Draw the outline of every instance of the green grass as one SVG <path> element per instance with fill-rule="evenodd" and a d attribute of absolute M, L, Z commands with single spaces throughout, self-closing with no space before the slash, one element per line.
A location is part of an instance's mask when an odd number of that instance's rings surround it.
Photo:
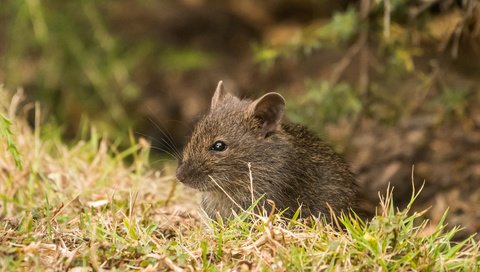
<path fill-rule="evenodd" d="M 0 152 L 0 271 L 34 271 L 53 270 L 98 271 L 104 269 L 123 271 L 137 270 L 154 271 L 160 270 L 187 271 L 201 270 L 214 271 L 236 270 L 241 271 L 342 271 L 431 271 L 454 270 L 475 271 L 480 269 L 480 245 L 472 238 L 458 242 L 451 241 L 458 228 L 447 229 L 443 221 L 434 226 L 422 218 L 422 212 L 411 211 L 411 203 L 405 210 L 395 210 L 389 194 L 381 200 L 377 216 L 367 223 L 354 215 L 342 216 L 333 226 L 318 220 L 308 224 L 296 219 L 284 220 L 277 215 L 258 216 L 247 211 L 229 222 L 213 222 L 202 217 L 197 208 L 196 193 L 176 184 L 173 176 L 174 166 L 149 165 L 149 145 L 145 141 L 132 139 L 130 148 L 121 151 L 93 128 L 85 139 L 69 145 L 62 143 L 59 130 L 47 125 L 38 125 L 32 131 L 21 116 L 12 115 L 8 131 L 2 126 Z M 16 168 L 16 151 L 22 159 L 23 169 Z M 38 106 L 35 113 L 37 122 L 42 118 Z M 7 106 L 0 103 L 0 112 L 7 113 Z M 419 193 L 413 193 L 412 204 Z M 11 101 L 2 96 L 0 101 Z"/>
<path fill-rule="evenodd" d="M 11 126 L 12 124 L 11 120 L 2 114 L 0 112 L 0 138 L 4 140 L 6 144 L 6 148 L 7 150 L 13 158 L 14 159 L 16 168 L 21 170 L 22 168 L 22 164 L 19 152 L 13 139 L 13 134 L 11 130 Z"/>

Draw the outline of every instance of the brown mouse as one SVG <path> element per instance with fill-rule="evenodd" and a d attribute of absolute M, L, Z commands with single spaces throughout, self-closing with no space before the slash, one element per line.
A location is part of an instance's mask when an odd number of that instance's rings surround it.
<path fill-rule="evenodd" d="M 301 205 L 301 217 L 325 215 L 329 218 L 331 209 L 337 214 L 355 206 L 357 195 L 357 187 L 354 176 L 342 158 L 329 146 L 303 126 L 282 122 L 285 105 L 285 100 L 279 93 L 270 92 L 255 100 L 240 99 L 225 91 L 221 80 L 212 98 L 210 111 L 197 123 L 179 161 L 176 175 L 179 181 L 202 192 L 202 207 L 212 219 L 219 215 L 223 218 L 229 217 L 233 210 L 238 212 L 251 206 L 253 198 L 261 198 L 260 205 L 264 205 L 267 199 L 274 201 L 277 211 L 284 211 L 283 216 L 291 217 Z"/>

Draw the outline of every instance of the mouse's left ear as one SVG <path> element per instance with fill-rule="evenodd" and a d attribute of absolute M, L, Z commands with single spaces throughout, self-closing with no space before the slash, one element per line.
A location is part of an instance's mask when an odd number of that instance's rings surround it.
<path fill-rule="evenodd" d="M 215 109 L 218 105 L 222 104 L 222 103 L 226 98 L 231 97 L 233 96 L 225 90 L 223 83 L 223 81 L 219 81 L 219 82 L 216 89 L 211 101 L 211 110 Z"/>
<path fill-rule="evenodd" d="M 261 125 L 262 133 L 267 136 L 276 130 L 278 125 L 281 121 L 283 114 L 285 106 L 285 99 L 280 94 L 273 92 L 266 94 L 258 99 L 252 102 L 249 106 L 248 110 L 248 114 L 259 120 Z"/>

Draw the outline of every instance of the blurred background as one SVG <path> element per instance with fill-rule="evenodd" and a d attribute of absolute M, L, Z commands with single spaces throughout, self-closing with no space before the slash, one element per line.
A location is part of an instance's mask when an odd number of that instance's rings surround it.
<path fill-rule="evenodd" d="M 211 96 L 219 79 L 224 81 L 227 89 L 240 96 L 253 98 L 268 91 L 280 91 L 287 99 L 287 117 L 292 121 L 304 124 L 319 134 L 345 156 L 358 176 L 366 201 L 365 205 L 371 209 L 378 203 L 378 191 L 385 193 L 388 182 L 393 186 L 397 205 L 408 203 L 412 192 L 412 176 L 418 189 L 425 181 L 425 187 L 417 202 L 418 208 L 430 208 L 428 215 L 435 223 L 449 206 L 450 226 L 462 224 L 465 236 L 480 230 L 480 6 L 478 0 L 343 0 L 339 1 L 315 0 L 162 0 L 122 1 L 2 0 L 0 7 L 0 83 L 11 89 L 23 88 L 29 102 L 38 100 L 42 106 L 45 128 L 60 130 L 66 141 L 73 141 L 83 135 L 85 126 L 92 125 L 119 144 L 128 142 L 129 130 L 151 141 L 157 157 L 181 148 L 196 119 L 208 109 Z M 170 136 L 174 146 L 164 143 Z"/>

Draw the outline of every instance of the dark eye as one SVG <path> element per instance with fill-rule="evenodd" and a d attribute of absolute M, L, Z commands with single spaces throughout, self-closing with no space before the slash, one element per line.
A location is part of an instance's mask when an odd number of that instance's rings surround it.
<path fill-rule="evenodd" d="M 227 145 L 222 141 L 216 141 L 210 148 L 210 150 L 217 151 L 224 151 L 227 147 Z"/>

